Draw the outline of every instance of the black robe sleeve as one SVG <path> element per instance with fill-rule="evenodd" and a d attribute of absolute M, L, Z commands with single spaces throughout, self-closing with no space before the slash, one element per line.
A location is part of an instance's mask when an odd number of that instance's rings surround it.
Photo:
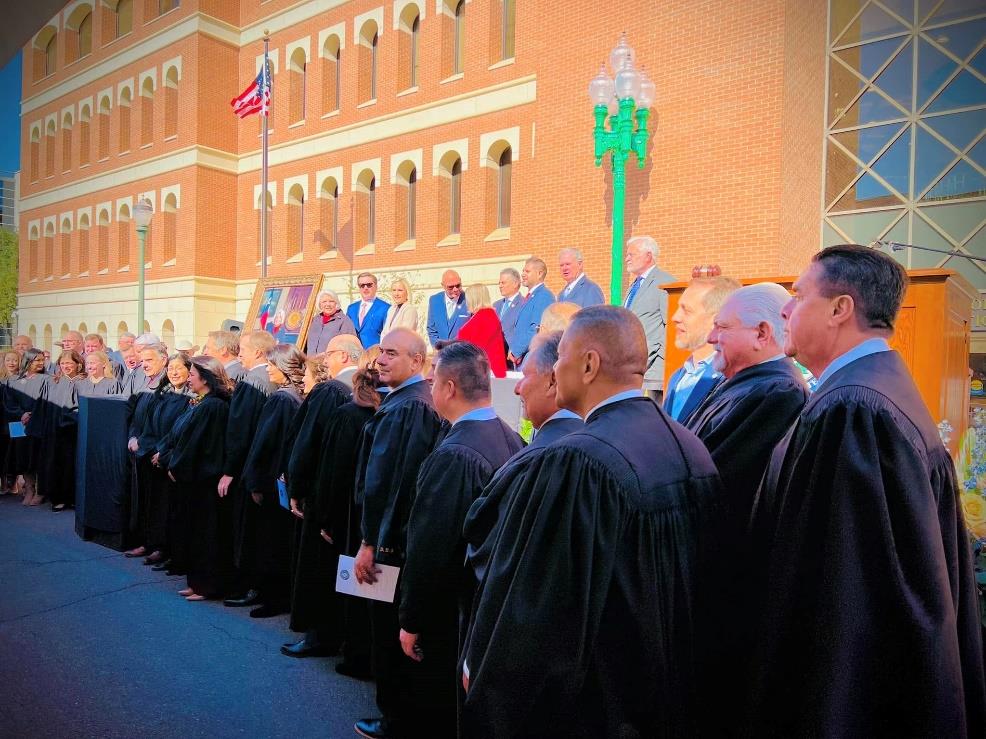
<path fill-rule="evenodd" d="M 224 469 L 223 474 L 236 478 L 241 477 L 260 417 L 270 393 L 253 381 L 252 375 L 248 375 L 237 384 L 229 405 L 229 424 L 226 432 Z"/>
<path fill-rule="evenodd" d="M 354 504 L 353 490 L 358 458 L 357 453 L 359 441 L 363 427 L 373 415 L 373 410 L 349 402 L 332 413 L 327 420 L 322 446 L 316 452 L 320 457 L 315 488 L 315 514 L 320 528 L 328 534 L 342 551 L 351 551 L 352 539 L 358 539 L 358 532 L 353 531 L 360 521 L 352 522 Z"/>
<path fill-rule="evenodd" d="M 264 406 L 250 450 L 243 468 L 243 482 L 247 491 L 251 493 L 272 494 L 276 489 L 276 480 L 284 471 L 287 454 L 285 439 L 288 439 L 294 418 L 298 411 L 300 403 L 288 393 L 279 391 L 272 394 Z"/>
<path fill-rule="evenodd" d="M 334 410 L 350 400 L 350 394 L 343 384 L 332 381 L 318 383 L 305 400 L 296 417 L 286 478 L 290 497 L 300 500 L 306 499 L 315 484 L 321 447 L 328 418 Z"/>
<path fill-rule="evenodd" d="M 193 407 L 174 442 L 174 446 L 168 458 L 168 468 L 177 481 L 186 483 L 220 476 L 222 469 L 224 433 L 228 419 L 228 402 L 217 397 L 213 398 L 206 396 L 199 404 Z"/>

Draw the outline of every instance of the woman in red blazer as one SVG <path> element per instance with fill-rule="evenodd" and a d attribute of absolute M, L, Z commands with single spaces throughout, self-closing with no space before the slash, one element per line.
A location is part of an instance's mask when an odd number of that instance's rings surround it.
<path fill-rule="evenodd" d="M 471 342 L 484 350 L 488 358 L 493 375 L 499 379 L 506 376 L 506 346 L 499 318 L 492 307 L 488 288 L 484 284 L 469 285 L 465 290 L 466 303 L 471 313 L 469 320 L 462 326 L 457 337 L 459 340 Z"/>

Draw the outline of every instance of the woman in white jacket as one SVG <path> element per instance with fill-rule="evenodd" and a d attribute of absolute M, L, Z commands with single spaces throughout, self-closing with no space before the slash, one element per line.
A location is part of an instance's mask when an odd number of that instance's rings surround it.
<path fill-rule="evenodd" d="M 418 331 L 418 312 L 411 302 L 411 289 L 409 283 L 403 278 L 396 278 L 391 285 L 392 302 L 387 314 L 381 336 L 395 328 L 404 327 L 416 332 Z"/>

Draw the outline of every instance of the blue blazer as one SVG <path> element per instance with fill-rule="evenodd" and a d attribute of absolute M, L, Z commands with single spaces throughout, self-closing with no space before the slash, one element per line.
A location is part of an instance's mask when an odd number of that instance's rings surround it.
<path fill-rule="evenodd" d="M 582 308 L 591 306 L 604 304 L 606 301 L 602 290 L 599 285 L 584 276 L 567 296 L 564 293 L 564 289 L 559 293 L 558 302 L 570 302 L 578 305 Z"/>
<path fill-rule="evenodd" d="M 362 326 L 359 322 L 360 301 L 352 303 L 348 306 L 346 313 L 356 328 L 357 334 L 363 347 L 367 348 L 380 343 L 381 334 L 390 304 L 379 298 L 375 299 L 366 315 Z"/>
<path fill-rule="evenodd" d="M 434 347 L 439 340 L 451 340 L 456 338 L 462 326 L 467 322 L 470 317 L 464 294 L 460 294 L 455 311 L 450 319 L 447 314 L 445 306 L 445 293 L 443 291 L 432 295 L 429 299 L 427 322 L 427 331 L 430 343 Z"/>
<path fill-rule="evenodd" d="M 555 301 L 555 297 L 545 285 L 541 285 L 533 293 L 529 293 L 518 311 L 516 327 L 512 341 L 508 342 L 509 349 L 516 357 L 521 358 L 527 353 L 531 341 L 537 332 L 544 310 Z"/>
<path fill-rule="evenodd" d="M 702 376 L 693 388 L 676 417 L 672 410 L 678 384 L 685 373 L 684 367 L 680 367 L 669 379 L 663 402 L 663 409 L 673 418 L 680 423 L 684 424 L 692 413 L 703 401 L 720 381 L 722 376 Z"/>
<path fill-rule="evenodd" d="M 501 311 L 506 300 L 502 298 L 493 304 L 493 308 L 500 320 L 505 340 L 508 346 L 513 342 L 517 324 L 517 320 L 519 313 L 524 301 L 524 296 L 518 292 L 513 297 L 512 305 L 501 315 Z"/>

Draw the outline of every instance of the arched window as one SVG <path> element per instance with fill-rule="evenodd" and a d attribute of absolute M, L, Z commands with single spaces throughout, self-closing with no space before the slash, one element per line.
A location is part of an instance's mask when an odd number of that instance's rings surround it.
<path fill-rule="evenodd" d="M 37 226 L 32 226 L 29 233 L 28 251 L 29 271 L 29 279 L 34 280 L 38 279 L 38 254 L 39 230 Z"/>
<path fill-rule="evenodd" d="M 29 328 L 28 335 L 31 340 L 33 346 L 37 346 L 37 341 L 38 339 L 37 334 L 37 330 L 36 326 L 32 324 Z"/>
<path fill-rule="evenodd" d="M 110 122 L 111 104 L 109 96 L 103 96 L 99 102 L 98 131 L 98 156 L 99 160 L 105 160 L 109 155 L 110 133 Z"/>
<path fill-rule="evenodd" d="M 508 146 L 502 150 L 497 162 L 497 228 L 510 228 L 511 188 L 512 149 Z"/>
<path fill-rule="evenodd" d="M 405 161 L 398 167 L 396 179 L 397 188 L 396 215 L 396 239 L 398 244 L 416 239 L 416 208 L 417 170 L 413 162 Z"/>
<path fill-rule="evenodd" d="M 108 210 L 104 209 L 97 214 L 97 270 L 101 273 L 108 271 L 109 263 L 109 237 L 110 215 Z"/>
<path fill-rule="evenodd" d="M 36 183 L 40 178 L 40 150 L 41 146 L 40 141 L 40 129 L 32 126 L 30 136 L 30 173 L 31 181 Z"/>
<path fill-rule="evenodd" d="M 57 48 L 57 33 L 50 38 L 46 45 L 44 55 L 44 77 L 54 74 L 56 70 Z"/>
<path fill-rule="evenodd" d="M 303 187 L 299 184 L 294 184 L 288 192 L 287 201 L 287 251 L 290 258 L 300 257 L 304 251 L 305 217 L 305 195 Z"/>
<path fill-rule="evenodd" d="M 49 120 L 46 127 L 45 146 L 45 177 L 51 177 L 54 175 L 55 165 L 55 147 L 56 125 L 54 120 Z"/>
<path fill-rule="evenodd" d="M 306 116 L 306 77 L 307 61 L 304 49 L 296 48 L 293 52 L 289 61 L 289 90 L 288 94 L 289 100 L 289 125 L 303 121 Z"/>
<path fill-rule="evenodd" d="M 60 258 L 59 273 L 64 276 L 71 275 L 71 237 L 72 227 L 71 222 L 68 218 L 62 220 L 60 238 L 61 242 L 60 247 Z"/>
<path fill-rule="evenodd" d="M 465 0 L 458 0 L 454 7 L 453 18 L 452 59 L 452 74 L 462 74 L 464 70 L 465 36 Z"/>
<path fill-rule="evenodd" d="M 131 133 L 130 129 L 131 119 L 131 111 L 132 93 L 129 87 L 125 87 L 120 93 L 118 104 L 119 114 L 119 154 L 130 152 L 130 143 Z"/>
<path fill-rule="evenodd" d="M 120 205 L 117 217 L 117 236 L 118 256 L 117 265 L 118 269 L 128 268 L 130 264 L 130 234 L 131 228 L 130 207 L 125 203 Z"/>
<path fill-rule="evenodd" d="M 154 80 L 150 77 L 146 77 L 141 85 L 140 95 L 141 99 L 140 103 L 141 107 L 141 145 L 144 146 L 152 143 L 154 130 L 154 118 L 153 114 L 154 102 Z"/>
<path fill-rule="evenodd" d="M 499 229 L 508 229 L 510 225 L 512 169 L 512 149 L 510 143 L 501 138 L 490 145 L 483 163 L 487 170 L 486 209 L 487 231 L 493 231 Z"/>
<path fill-rule="evenodd" d="M 90 10 L 81 20 L 78 27 L 78 39 L 79 59 L 88 56 L 92 51 L 92 13 Z"/>
<path fill-rule="evenodd" d="M 448 182 L 447 189 L 447 209 L 445 215 L 445 224 L 448 230 L 447 235 L 451 236 L 460 234 L 461 224 L 461 195 L 462 161 L 457 152 L 449 151 L 442 159 L 439 170 L 442 176 L 446 177 Z"/>
<path fill-rule="evenodd" d="M 176 233 L 177 207 L 177 198 L 174 192 L 167 194 L 164 199 L 161 216 L 163 223 L 163 260 L 164 266 L 171 266 L 176 261 L 176 243 L 177 237 Z"/>
<path fill-rule="evenodd" d="M 156 0 L 157 6 L 157 14 L 161 15 L 179 7 L 180 5 L 180 0 Z"/>
<path fill-rule="evenodd" d="M 85 322 L 80 322 L 80 323 L 77 330 L 85 336 L 85 335 L 89 333 L 87 325 Z"/>
<path fill-rule="evenodd" d="M 113 38 L 117 38 L 131 33 L 133 20 L 133 4 L 132 0 L 119 0 L 116 5 L 116 9 L 114 15 L 114 33 Z"/>
<path fill-rule="evenodd" d="M 162 341 L 169 349 L 175 347 L 175 329 L 173 321 L 168 319 L 163 322 L 161 332 L 161 337 Z"/>
<path fill-rule="evenodd" d="M 43 331 L 43 341 L 42 348 L 50 353 L 53 348 L 53 330 L 51 324 L 45 324 Z"/>
<path fill-rule="evenodd" d="M 494 0 L 491 4 L 491 62 L 497 62 L 513 58 L 515 54 L 515 0 Z"/>
<path fill-rule="evenodd" d="M 358 176 L 354 189 L 354 202 L 356 213 L 355 244 L 358 248 L 375 244 L 376 208 L 376 178 L 374 172 L 369 169 L 364 169 Z"/>
<path fill-rule="evenodd" d="M 322 106 L 323 114 L 339 110 L 341 98 L 341 72 L 340 41 L 339 37 L 333 34 L 325 40 L 322 52 Z"/>
<path fill-rule="evenodd" d="M 34 37 L 32 54 L 33 58 L 33 80 L 39 81 L 55 72 L 57 57 L 57 27 L 50 25 L 45 27 Z"/>
<path fill-rule="evenodd" d="M 85 213 L 80 216 L 78 221 L 79 235 L 78 258 L 80 275 L 88 275 L 90 266 L 89 261 L 90 257 L 89 253 L 90 247 L 89 239 L 90 223 L 89 214 Z"/>
<path fill-rule="evenodd" d="M 72 136 L 73 122 L 71 113 L 66 113 L 62 122 L 62 172 L 67 171 L 71 169 L 72 157 Z"/>
<path fill-rule="evenodd" d="M 178 113 L 178 89 L 179 75 L 177 67 L 173 66 L 166 71 L 164 79 L 164 133 L 165 139 L 176 136 L 178 131 L 177 121 Z"/>
<path fill-rule="evenodd" d="M 399 43 L 398 82 L 401 89 L 409 89 L 418 86 L 419 43 L 420 15 L 417 5 L 408 3 L 402 10 L 399 21 Z"/>
<path fill-rule="evenodd" d="M 337 248 L 338 226 L 338 197 L 339 193 L 337 181 L 330 177 L 324 180 L 319 191 L 319 230 L 316 236 L 316 240 L 320 245 L 320 253 L 325 254 Z"/>
<path fill-rule="evenodd" d="M 85 105 L 80 109 L 79 124 L 80 139 L 79 152 L 79 160 L 80 166 L 86 165 L 90 164 L 91 137 L 91 109 L 89 105 Z"/>
<path fill-rule="evenodd" d="M 375 21 L 368 20 L 361 29 L 359 39 L 359 73 L 358 78 L 359 86 L 359 102 L 363 103 L 375 100 L 377 95 L 378 40 L 378 29 Z"/>
<path fill-rule="evenodd" d="M 44 274 L 45 278 L 53 277 L 54 273 L 54 251 L 55 227 L 53 222 L 50 222 L 45 225 L 44 232 Z"/>

